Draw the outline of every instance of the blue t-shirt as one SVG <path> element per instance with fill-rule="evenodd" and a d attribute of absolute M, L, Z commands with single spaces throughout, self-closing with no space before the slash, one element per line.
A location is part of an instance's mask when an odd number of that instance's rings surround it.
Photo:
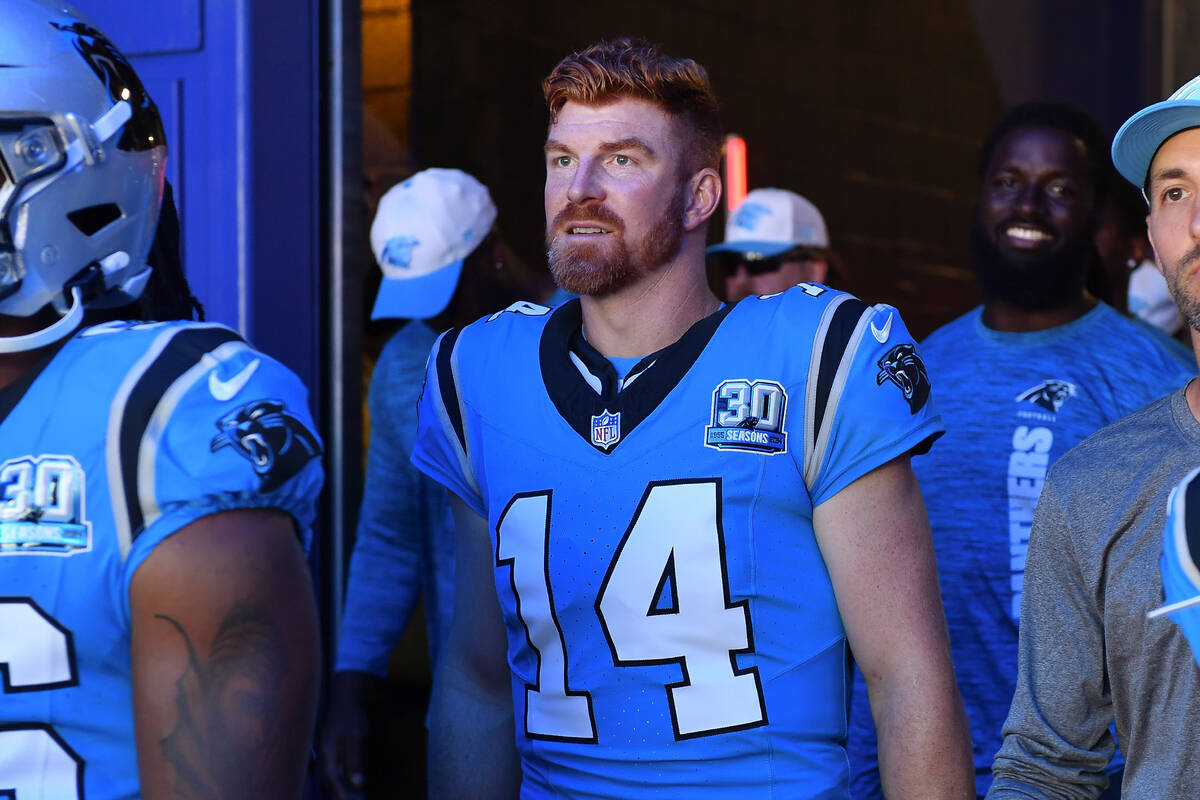
<path fill-rule="evenodd" d="M 847 638 L 812 527 L 812 509 L 867 472 L 930 442 L 943 428 L 929 401 L 929 384 L 912 340 L 892 307 L 874 307 L 820 285 L 802 285 L 781 294 L 743 300 L 696 323 L 679 341 L 640 360 L 624 378 L 580 336 L 580 303 L 574 300 L 554 311 L 524 303 L 441 338 L 433 353 L 422 397 L 414 462 L 487 519 L 492 538 L 495 585 L 507 633 L 518 746 L 523 766 L 522 797 L 846 798 L 848 773 L 844 749 L 849 679 Z"/>
<path fill-rule="evenodd" d="M 1078 319 L 1053 329 L 1026 333 L 997 332 L 984 326 L 979 307 L 932 333 L 921 345 L 948 434 L 928 456 L 913 461 L 930 519 L 958 683 L 971 727 L 979 797 L 991 784 L 991 769 L 1015 687 L 1021 590 L 1029 532 L 1047 468 L 1067 450 L 1103 426 L 1180 387 L 1193 373 L 1134 323 L 1103 303 Z M 859 800 L 881 797 L 874 728 L 862 676 L 856 673 L 849 748 L 852 770 L 852 796 Z"/>
<path fill-rule="evenodd" d="M 274 508 L 290 513 L 307 542 L 322 478 L 319 448 L 302 383 L 278 362 L 250 348 L 234 331 L 216 324 L 117 322 L 85 329 L 66 342 L 28 386 L 23 380 L 0 391 L 0 662 L 6 666 L 0 702 L 0 791 L 16 788 L 16 798 L 39 797 L 129 800 L 140 796 L 132 710 L 129 587 L 136 570 L 163 539 L 200 517 L 231 509 Z"/>

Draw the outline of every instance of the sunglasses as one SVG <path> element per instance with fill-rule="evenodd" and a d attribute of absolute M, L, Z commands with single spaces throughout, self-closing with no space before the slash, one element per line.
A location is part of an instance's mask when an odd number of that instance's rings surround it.
<path fill-rule="evenodd" d="M 749 275 L 754 276 L 777 272 L 785 262 L 806 261 L 819 261 L 825 258 L 823 253 L 807 248 L 794 248 L 777 255 L 769 257 L 758 257 L 753 253 L 724 252 L 713 255 L 714 262 L 723 275 L 731 275 L 737 272 L 740 267 L 744 267 Z"/>

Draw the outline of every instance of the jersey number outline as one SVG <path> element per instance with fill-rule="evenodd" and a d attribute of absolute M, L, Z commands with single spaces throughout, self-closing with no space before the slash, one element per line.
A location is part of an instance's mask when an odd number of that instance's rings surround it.
<path fill-rule="evenodd" d="M 0 597 L 0 690 L 5 694 L 51 690 L 79 685 L 72 633 L 43 610 L 31 597 Z M 21 722 L 0 725 L 0 796 L 18 800 L 28 797 L 83 797 L 83 760 L 48 724 L 36 722 Z"/>
<path fill-rule="evenodd" d="M 720 506 L 720 478 L 649 482 L 609 565 L 593 605 L 616 667 L 679 664 L 682 680 L 665 685 L 676 741 L 759 727 L 768 723 L 761 681 L 757 667 L 737 668 L 736 655 L 754 652 L 748 600 L 731 602 Z M 538 658 L 536 683 L 526 684 L 525 729 L 527 738 L 596 744 L 597 734 L 590 692 L 569 687 L 566 645 L 553 600 L 548 557 L 552 491 L 514 495 L 497 522 L 496 567 L 510 567 L 510 581 L 528 645 Z M 668 585 L 671 603 L 662 605 Z"/>

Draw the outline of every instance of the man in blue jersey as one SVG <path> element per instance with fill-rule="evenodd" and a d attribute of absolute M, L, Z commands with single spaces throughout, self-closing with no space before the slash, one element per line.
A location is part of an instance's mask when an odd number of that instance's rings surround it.
<path fill-rule="evenodd" d="M 1093 244 L 1096 217 L 1104 199 L 1109 168 L 1105 137 L 1092 119 L 1063 103 L 1026 105 L 1013 109 L 995 127 L 979 154 L 980 199 L 972 230 L 972 254 L 985 303 L 931 334 L 921 345 L 934 386 L 947 388 L 937 396 L 948 432 L 930 455 L 913 463 L 929 512 L 959 685 L 972 727 L 977 793 L 982 798 L 991 783 L 991 767 L 1017 678 L 1017 648 L 1025 559 L 1034 512 L 1049 466 L 1070 448 L 1101 427 L 1141 407 L 1185 382 L 1196 366 L 1184 364 L 1140 326 L 1084 292 L 1085 277 L 1097 258 Z M 858 706 L 852 710 L 851 752 L 854 796 L 861 799 L 882 797 L 869 716 Z M 860 680 L 855 699 L 867 696 Z"/>
<path fill-rule="evenodd" d="M 151 277 L 147 258 L 159 213 L 166 150 L 159 113 L 128 63 L 103 34 L 59 2 L 2 0 L 4 68 L 0 70 L 0 677 L 0 797 L 104 800 L 179 797 L 299 797 L 317 697 L 319 653 L 315 606 L 303 552 L 322 476 L 304 388 L 292 373 L 223 326 L 185 321 L 91 323 L 90 317 L 136 301 Z M 190 315 L 190 294 L 180 271 L 164 284 Z M 158 253 L 156 270 L 179 262 Z"/>
<path fill-rule="evenodd" d="M 441 337 L 430 355 L 413 462 L 456 494 L 456 611 L 435 678 L 431 728 L 430 789 L 438 797 L 720 798 L 737 797 L 847 798 L 845 747 L 850 651 L 867 674 L 881 736 L 885 782 L 894 797 L 964 798 L 972 787 L 965 723 L 955 688 L 924 510 L 908 461 L 941 433 L 923 363 L 896 312 L 811 283 L 723 307 L 705 283 L 706 224 L 719 202 L 720 122 L 704 68 L 634 39 L 597 44 L 562 60 L 544 83 L 551 121 L 545 146 L 547 243 L 558 284 L 581 297 L 554 309 L 522 303 Z"/>
<path fill-rule="evenodd" d="M 1122 789 L 1125 798 L 1194 799 L 1200 780 L 1200 739 L 1194 721 L 1200 714 L 1200 675 L 1187 640 L 1176 624 L 1147 615 L 1164 603 L 1164 585 L 1173 593 L 1181 589 L 1170 569 L 1160 572 L 1169 494 L 1200 462 L 1200 381 L 1180 381 L 1171 394 L 1100 430 L 1059 459 L 1047 475 L 1029 543 L 1022 608 L 1018 680 L 993 768 L 994 782 L 988 798 L 1092 798 L 1104 785 L 1106 768 L 1115 748 L 1111 728 L 1125 760 Z M 1112 144 L 1112 160 L 1123 177 L 1142 189 L 1149 206 L 1148 233 L 1161 272 L 1196 341 L 1200 327 L 1200 292 L 1196 272 L 1200 248 L 1200 76 L 1166 99 L 1138 112 L 1122 126 Z"/>

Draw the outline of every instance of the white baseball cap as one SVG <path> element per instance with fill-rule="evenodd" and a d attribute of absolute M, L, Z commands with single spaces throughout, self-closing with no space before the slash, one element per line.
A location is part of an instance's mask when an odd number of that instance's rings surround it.
<path fill-rule="evenodd" d="M 1196 76 L 1178 89 L 1167 99 L 1149 106 L 1130 117 L 1121 127 L 1115 137 L 1112 146 L 1112 159 L 1117 169 L 1126 179 L 1139 188 L 1143 188 L 1153 158 L 1163 143 L 1173 135 L 1187 129 L 1200 127 L 1200 76 Z"/>
<path fill-rule="evenodd" d="M 384 275 L 372 313 L 372 318 L 427 318 L 435 316 L 445 309 L 454 293 L 465 257 L 475 250 L 491 230 L 498 213 L 488 191 L 478 180 L 460 170 L 432 168 L 419 172 L 387 191 L 381 199 L 370 230 L 371 248 Z"/>
<path fill-rule="evenodd" d="M 727 221 L 724 242 L 708 248 L 707 253 L 733 252 L 754 258 L 770 258 L 797 247 L 828 248 L 829 242 L 826 225 L 818 209 L 804 197 L 791 191 L 774 188 L 764 188 L 750 191 Z"/>

